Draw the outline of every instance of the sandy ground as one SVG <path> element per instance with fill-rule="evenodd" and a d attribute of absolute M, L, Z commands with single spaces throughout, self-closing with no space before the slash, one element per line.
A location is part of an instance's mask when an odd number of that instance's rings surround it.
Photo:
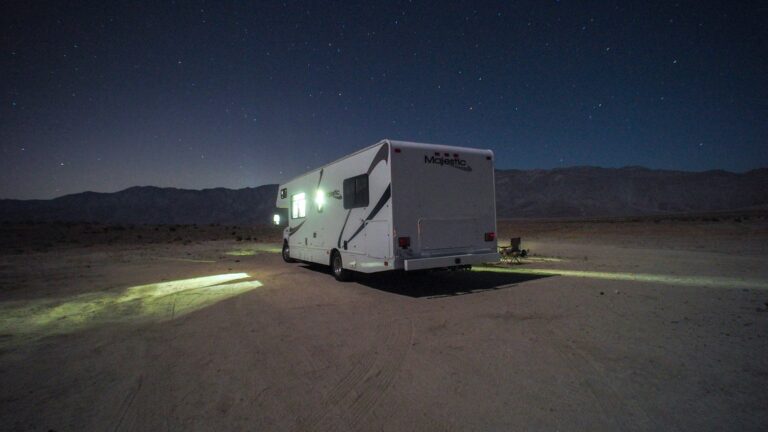
<path fill-rule="evenodd" d="M 507 222 L 500 224 L 502 236 L 520 235 L 532 255 L 522 266 L 477 268 L 468 272 L 368 276 L 352 283 L 338 283 L 321 268 L 282 262 L 275 245 L 237 239 L 144 242 L 113 241 L 108 244 L 80 242 L 37 249 L 21 236 L 0 255 L 0 424 L 2 430 L 78 431 L 179 430 L 564 430 L 714 430 L 755 431 L 768 429 L 768 257 L 765 219 L 723 223 L 708 231 L 706 222 Z"/>

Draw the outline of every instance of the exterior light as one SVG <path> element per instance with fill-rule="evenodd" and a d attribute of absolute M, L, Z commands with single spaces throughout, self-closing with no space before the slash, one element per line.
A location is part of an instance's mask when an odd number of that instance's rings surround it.
<path fill-rule="evenodd" d="M 315 203 L 319 212 L 322 212 L 325 202 L 325 195 L 323 191 L 319 189 L 318 189 L 316 193 L 315 199 Z"/>
<path fill-rule="evenodd" d="M 279 214 L 274 214 L 273 219 L 273 221 L 275 225 L 279 225 L 281 219 Z"/>

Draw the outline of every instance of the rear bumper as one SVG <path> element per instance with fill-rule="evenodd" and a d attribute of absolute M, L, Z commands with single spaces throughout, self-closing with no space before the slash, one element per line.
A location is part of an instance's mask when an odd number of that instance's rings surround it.
<path fill-rule="evenodd" d="M 499 253 L 485 253 L 483 254 L 466 254 L 427 258 L 409 259 L 404 260 L 404 270 L 409 271 L 465 265 L 478 264 L 488 262 L 496 262 L 500 260 Z"/>

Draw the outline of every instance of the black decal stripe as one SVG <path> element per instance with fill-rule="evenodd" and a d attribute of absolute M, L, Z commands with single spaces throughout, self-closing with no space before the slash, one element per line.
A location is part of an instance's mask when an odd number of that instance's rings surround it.
<path fill-rule="evenodd" d="M 389 147 L 387 143 L 382 145 L 372 161 L 366 173 L 370 175 L 370 174 L 378 163 L 383 160 L 388 162 L 389 151 Z"/>
<path fill-rule="evenodd" d="M 389 148 L 389 144 L 385 142 L 379 149 L 372 161 L 366 173 L 369 175 L 380 161 L 386 161 L 388 164 Z M 387 189 L 384 194 L 386 198 L 380 201 L 366 220 L 369 220 L 377 214 L 389 198 L 391 194 L 391 184 Z M 337 247 L 341 249 L 341 240 L 352 211 L 352 209 L 349 209 L 339 235 L 337 242 Z M 356 231 L 348 241 L 350 241 L 363 229 L 364 224 L 356 230 Z M 322 170 L 321 172 L 321 178 L 322 176 Z"/>
<path fill-rule="evenodd" d="M 303 221 L 298 225 L 294 227 L 289 230 L 289 237 L 296 233 L 304 224 L 306 221 L 307 220 Z"/>
<path fill-rule="evenodd" d="M 391 183 L 385 191 L 369 215 L 361 225 L 352 235 L 347 241 L 352 241 L 366 226 L 365 222 L 366 222 L 374 218 L 387 202 L 391 196 Z"/>
<path fill-rule="evenodd" d="M 324 171 L 324 169 L 321 169 L 320 171 L 318 183 L 317 188 L 319 188 L 321 183 Z"/>
<path fill-rule="evenodd" d="M 348 212 L 343 225 L 340 231 L 337 243 L 337 248 L 341 248 L 341 239 L 347 223 L 351 213 L 351 208 Z"/>

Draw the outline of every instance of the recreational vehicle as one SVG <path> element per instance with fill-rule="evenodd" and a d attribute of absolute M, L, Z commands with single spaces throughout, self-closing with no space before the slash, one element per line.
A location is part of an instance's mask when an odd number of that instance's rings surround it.
<path fill-rule="evenodd" d="M 296 260 L 329 265 L 338 280 L 349 280 L 355 272 L 369 273 L 393 270 L 409 271 L 442 268 L 469 268 L 472 264 L 497 261 L 499 257 L 497 253 L 493 153 L 488 150 L 387 140 L 375 144 L 279 185 L 276 207 L 288 209 L 288 225 L 284 230 L 282 251 L 283 259 L 289 262 Z"/>

